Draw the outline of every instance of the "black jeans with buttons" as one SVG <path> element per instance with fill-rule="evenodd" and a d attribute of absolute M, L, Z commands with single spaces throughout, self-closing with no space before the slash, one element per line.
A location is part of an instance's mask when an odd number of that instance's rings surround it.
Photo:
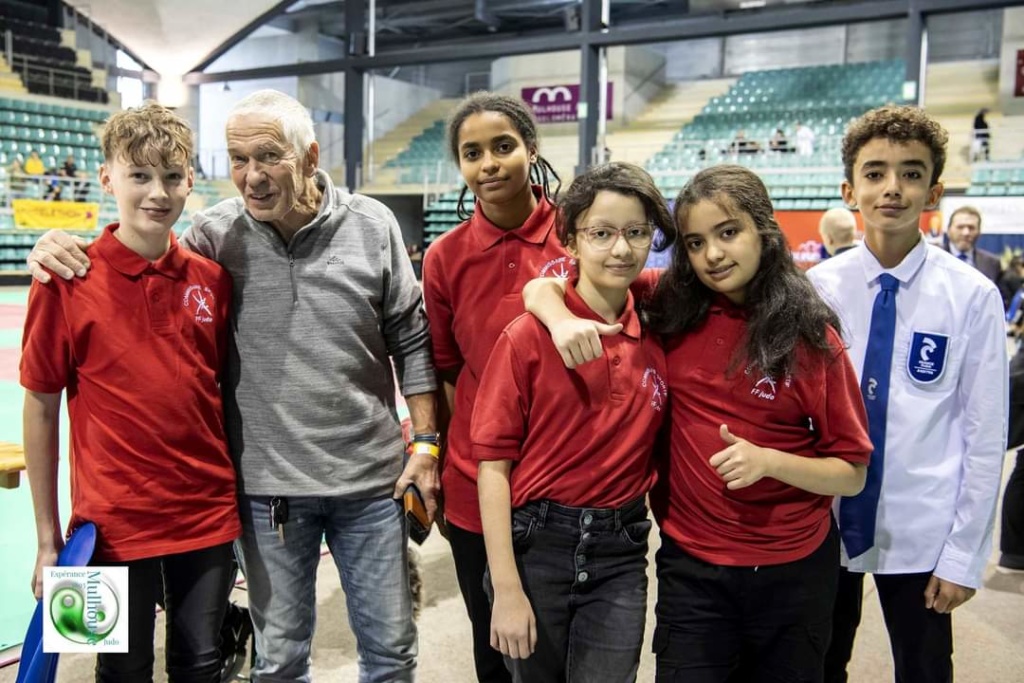
<path fill-rule="evenodd" d="M 643 497 L 615 510 L 567 507 L 548 501 L 531 502 L 513 512 L 513 544 L 520 575 L 537 621 L 538 641 L 534 654 L 525 660 L 505 659 L 515 681 L 534 683 L 621 683 L 635 681 L 641 651 L 647 606 L 647 541 L 651 526 Z"/>

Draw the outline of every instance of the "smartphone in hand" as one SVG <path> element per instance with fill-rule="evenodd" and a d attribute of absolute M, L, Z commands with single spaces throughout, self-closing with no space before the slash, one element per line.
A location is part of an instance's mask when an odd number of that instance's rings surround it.
<path fill-rule="evenodd" d="M 403 497 L 404 508 L 409 527 L 409 536 L 416 544 L 421 545 L 429 536 L 431 525 L 422 495 L 418 488 L 413 483 L 405 491 Z"/>

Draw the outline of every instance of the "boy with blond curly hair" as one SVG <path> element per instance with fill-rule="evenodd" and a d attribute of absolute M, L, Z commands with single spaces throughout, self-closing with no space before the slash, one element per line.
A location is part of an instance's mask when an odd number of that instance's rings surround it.
<path fill-rule="evenodd" d="M 24 423 L 25 452 L 39 541 L 32 591 L 41 595 L 41 568 L 54 565 L 64 542 L 57 499 L 58 425 L 62 393 L 67 392 L 71 431 L 72 510 L 69 531 L 86 522 L 94 522 L 99 534 L 92 564 L 128 567 L 129 653 L 97 655 L 96 681 L 152 681 L 155 605 L 162 596 L 167 610 L 167 671 L 171 681 L 215 683 L 220 675 L 219 636 L 233 571 L 232 542 L 240 533 L 235 472 L 228 452 L 220 390 L 221 372 L 226 352 L 232 280 L 218 264 L 179 247 L 172 229 L 193 186 L 192 135 L 186 122 L 161 106 L 151 103 L 112 115 L 100 136 L 105 159 L 98 176 L 104 191 L 115 198 L 119 216 L 87 250 L 93 266 L 84 278 L 32 283 L 23 339 L 20 379 L 25 388 Z"/>

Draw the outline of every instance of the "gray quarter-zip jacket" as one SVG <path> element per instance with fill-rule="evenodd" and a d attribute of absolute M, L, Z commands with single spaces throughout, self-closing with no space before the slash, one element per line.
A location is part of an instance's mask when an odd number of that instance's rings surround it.
<path fill-rule="evenodd" d="M 224 391 L 228 437 L 240 478 L 239 489 L 249 495 L 377 497 L 390 494 L 402 468 L 404 446 L 396 410 L 396 393 L 392 362 L 404 396 L 437 389 L 421 292 L 404 247 L 399 227 L 391 211 L 374 199 L 336 189 L 326 172 L 318 171 L 317 180 L 324 194 L 318 215 L 287 243 L 274 228 L 249 216 L 241 198 L 226 200 L 197 215 L 181 241 L 191 249 L 222 264 L 234 279 L 233 348 L 228 361 Z"/>

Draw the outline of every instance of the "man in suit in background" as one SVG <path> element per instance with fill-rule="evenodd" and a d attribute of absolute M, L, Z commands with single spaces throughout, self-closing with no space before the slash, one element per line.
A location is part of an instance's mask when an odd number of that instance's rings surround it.
<path fill-rule="evenodd" d="M 978 248 L 975 245 L 980 234 L 982 220 L 980 212 L 972 206 L 962 206 L 955 210 L 950 217 L 947 229 L 947 237 L 944 247 L 947 251 L 975 268 L 995 283 L 999 282 L 1002 268 L 999 257 L 992 253 Z"/>

